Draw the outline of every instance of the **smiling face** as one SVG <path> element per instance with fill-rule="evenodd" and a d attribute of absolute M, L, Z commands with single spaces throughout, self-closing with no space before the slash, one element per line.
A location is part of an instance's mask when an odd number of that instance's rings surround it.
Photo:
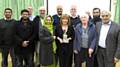
<path fill-rule="evenodd" d="M 67 25 L 68 23 L 68 19 L 66 18 L 62 18 L 62 23 L 63 25 Z"/>
<path fill-rule="evenodd" d="M 46 11 L 45 7 L 40 7 L 39 9 L 39 13 L 41 17 L 45 17 L 46 13 Z"/>
<path fill-rule="evenodd" d="M 70 12 L 72 16 L 76 16 L 77 11 L 77 7 L 75 6 L 71 6 Z"/>
<path fill-rule="evenodd" d="M 58 5 L 57 8 L 57 13 L 58 15 L 62 15 L 63 9 L 61 5 Z"/>
<path fill-rule="evenodd" d="M 48 25 L 52 23 L 52 18 L 49 16 L 47 16 L 46 19 L 46 23 L 44 23 Z"/>
<path fill-rule="evenodd" d="M 12 11 L 10 10 L 5 10 L 4 14 L 5 18 L 11 18 L 12 14 Z"/>
<path fill-rule="evenodd" d="M 27 12 L 23 12 L 21 15 L 23 19 L 28 19 L 29 17 L 29 13 Z"/>
<path fill-rule="evenodd" d="M 69 25 L 70 24 L 69 21 L 70 23 L 69 16 L 67 14 L 63 14 L 65 15 L 62 15 L 60 24 L 63 25 Z"/>
<path fill-rule="evenodd" d="M 88 22 L 89 20 L 89 16 L 86 14 L 81 14 L 80 19 L 82 23 L 83 24 L 89 23 Z"/>
<path fill-rule="evenodd" d="M 102 22 L 106 24 L 107 23 L 110 21 L 111 16 L 110 12 L 106 11 L 103 11 L 102 10 L 101 15 Z"/>

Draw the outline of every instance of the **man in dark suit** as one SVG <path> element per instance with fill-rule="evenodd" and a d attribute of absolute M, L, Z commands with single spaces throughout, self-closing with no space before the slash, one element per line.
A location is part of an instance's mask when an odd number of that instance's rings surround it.
<path fill-rule="evenodd" d="M 63 9 L 62 5 L 58 5 L 56 9 L 57 9 L 57 14 L 56 14 L 52 16 L 54 21 L 53 20 L 54 31 L 56 28 L 60 23 L 60 19 L 63 13 Z M 55 55 L 56 67 L 59 59 L 58 53 L 59 55 L 58 50 L 59 50 L 57 47 L 56 52 Z M 58 45 L 55 46 L 59 47 L 58 46 Z M 56 42 L 56 44 L 57 44 L 57 43 Z"/>
<path fill-rule="evenodd" d="M 93 18 L 89 21 L 93 22 L 94 25 L 96 25 L 96 23 L 101 21 L 100 15 L 101 11 L 100 8 L 93 8 L 93 13 L 92 11 L 93 15 Z M 94 67 L 98 67 L 97 56 L 95 53 L 94 58 Z"/>
<path fill-rule="evenodd" d="M 17 58 L 17 62 L 18 60 L 17 64 L 18 63 L 16 67 L 25 67 L 23 66 L 28 67 L 34 67 L 34 59 L 33 55 L 34 55 L 35 42 L 35 38 L 36 34 L 34 25 L 29 19 L 29 14 L 28 16 L 29 12 L 29 11 L 25 9 L 21 11 L 21 20 L 16 23 L 15 30 L 16 46 L 15 51 Z M 23 60 L 25 62 L 23 65 Z"/>
<path fill-rule="evenodd" d="M 14 42 L 14 37 L 15 31 L 14 33 L 15 22 L 17 22 L 13 19 L 12 18 L 12 9 L 8 8 L 7 7 L 4 11 L 4 16 L 6 16 L 2 19 L 0 19 L 0 47 L 2 55 L 2 65 L 0 66 L 5 67 L 9 66 L 8 65 L 8 60 L 7 62 L 8 58 L 8 55 L 10 50 L 10 54 L 12 59 L 12 67 L 15 67 L 16 62 L 15 64 L 16 61 L 15 60 L 14 47 L 15 47 Z"/>
<path fill-rule="evenodd" d="M 52 16 L 54 20 L 53 23 L 54 26 L 57 26 L 60 22 L 60 18 L 62 15 L 63 11 L 63 7 L 60 5 L 58 5 L 56 9 L 57 9 L 57 14 L 56 14 Z"/>
<path fill-rule="evenodd" d="M 71 13 L 70 17 L 71 25 L 75 28 L 78 23 L 80 23 L 80 19 L 78 14 L 77 16 L 77 6 L 76 5 L 72 5 L 70 11 L 70 15 Z"/>
<path fill-rule="evenodd" d="M 101 13 L 101 17 L 102 21 L 96 24 L 96 28 L 98 33 L 97 44 L 98 49 L 97 47 L 97 52 L 98 66 L 101 67 L 115 67 L 115 65 L 118 61 L 119 58 L 120 60 L 120 27 L 119 25 L 115 23 L 110 20 L 111 15 L 109 11 L 102 11 Z"/>

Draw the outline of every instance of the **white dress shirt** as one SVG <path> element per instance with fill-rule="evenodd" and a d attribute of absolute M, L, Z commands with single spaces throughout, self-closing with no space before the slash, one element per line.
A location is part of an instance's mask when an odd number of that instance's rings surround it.
<path fill-rule="evenodd" d="M 106 38 L 111 24 L 111 20 L 108 24 L 103 24 L 102 22 L 101 30 L 100 30 L 99 43 L 98 45 L 103 48 L 106 48 Z"/>

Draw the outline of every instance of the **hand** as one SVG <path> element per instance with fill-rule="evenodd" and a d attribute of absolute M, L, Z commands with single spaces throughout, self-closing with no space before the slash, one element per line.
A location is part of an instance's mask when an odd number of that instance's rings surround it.
<path fill-rule="evenodd" d="M 91 16 L 89 11 L 86 11 L 86 14 L 88 14 L 88 16 Z"/>
<path fill-rule="evenodd" d="M 59 37 L 56 38 L 61 42 L 59 43 L 63 43 L 63 40 Z"/>
<path fill-rule="evenodd" d="M 91 48 L 89 48 L 88 53 L 89 53 L 89 57 L 92 57 L 92 54 L 94 50 Z"/>
<path fill-rule="evenodd" d="M 120 60 L 115 57 L 114 59 L 114 63 L 116 63 Z"/>
<path fill-rule="evenodd" d="M 23 41 L 22 45 L 23 47 L 27 47 L 28 46 L 28 42 L 30 41 Z"/>
<path fill-rule="evenodd" d="M 78 51 L 76 50 L 73 51 L 75 52 L 73 53 L 78 54 Z"/>
<path fill-rule="evenodd" d="M 63 40 L 62 39 L 58 40 L 61 42 L 59 43 L 63 43 Z"/>
<path fill-rule="evenodd" d="M 53 36 L 53 39 L 56 39 L 56 36 Z"/>
<path fill-rule="evenodd" d="M 69 37 L 68 40 L 71 40 L 73 38 Z"/>

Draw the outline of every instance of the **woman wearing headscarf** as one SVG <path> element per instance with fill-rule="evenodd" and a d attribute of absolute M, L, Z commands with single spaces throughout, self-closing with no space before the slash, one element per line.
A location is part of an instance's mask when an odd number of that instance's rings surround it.
<path fill-rule="evenodd" d="M 54 51 L 53 46 L 55 44 L 54 39 L 56 37 L 53 37 L 53 20 L 51 16 L 49 15 L 45 17 L 43 26 L 42 27 L 40 34 L 41 33 L 40 35 L 39 33 L 40 45 L 40 64 L 43 66 L 47 66 L 53 64 L 53 60 L 54 54 L 52 53 L 54 53 L 53 49 Z"/>

